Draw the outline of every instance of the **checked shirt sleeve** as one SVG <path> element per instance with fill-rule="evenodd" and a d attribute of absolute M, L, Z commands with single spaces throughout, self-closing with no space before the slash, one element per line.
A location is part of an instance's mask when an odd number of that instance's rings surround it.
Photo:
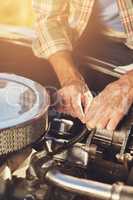
<path fill-rule="evenodd" d="M 50 56 L 59 51 L 66 50 L 72 51 L 72 46 L 71 31 L 68 25 L 68 21 L 69 9 L 68 0 L 33 0 L 33 7 L 37 15 L 37 18 L 35 26 L 37 37 L 35 41 L 33 41 L 33 50 L 36 56 L 48 59 Z"/>

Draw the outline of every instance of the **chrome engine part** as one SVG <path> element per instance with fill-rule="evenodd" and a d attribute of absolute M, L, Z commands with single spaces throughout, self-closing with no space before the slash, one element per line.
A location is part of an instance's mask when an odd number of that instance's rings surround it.
<path fill-rule="evenodd" d="M 44 87 L 35 82 L 25 78 L 12 74 L 8 74 L 0 73 L 0 130 L 0 156 L 6 155 L 9 153 L 20 150 L 40 139 L 41 136 L 46 132 L 48 124 L 48 115 L 49 97 Z"/>

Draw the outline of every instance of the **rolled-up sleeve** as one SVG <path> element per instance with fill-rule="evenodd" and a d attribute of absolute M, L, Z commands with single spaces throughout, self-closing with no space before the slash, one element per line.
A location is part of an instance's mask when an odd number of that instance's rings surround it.
<path fill-rule="evenodd" d="M 35 29 L 37 37 L 36 38 L 33 42 L 33 50 L 36 56 L 48 59 L 50 56 L 59 51 L 66 50 L 72 51 L 72 44 L 71 31 L 68 25 L 69 6 L 68 1 L 69 0 L 33 0 L 33 7 L 37 15 L 36 23 L 35 24 Z"/>

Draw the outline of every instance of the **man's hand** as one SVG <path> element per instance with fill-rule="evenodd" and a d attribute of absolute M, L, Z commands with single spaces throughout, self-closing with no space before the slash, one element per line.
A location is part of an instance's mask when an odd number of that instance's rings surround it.
<path fill-rule="evenodd" d="M 73 82 L 73 84 L 71 84 L 60 89 L 58 93 L 59 93 L 61 106 L 60 105 L 59 111 L 72 115 L 74 117 L 78 118 L 84 123 L 85 123 L 85 119 L 84 110 L 87 110 L 93 98 L 91 94 L 91 93 L 86 85 L 87 84 L 85 84 L 78 82 Z"/>
<path fill-rule="evenodd" d="M 97 96 L 94 99 L 88 110 L 86 110 L 85 115 L 86 123 L 89 128 L 97 128 L 102 129 L 106 128 L 110 130 L 114 130 L 117 126 L 120 121 L 128 111 L 133 102 L 133 86 L 130 82 L 130 79 L 128 79 L 128 75 L 110 84 Z"/>
<path fill-rule="evenodd" d="M 88 107 L 91 101 L 92 101 L 92 97 L 91 93 L 85 83 L 84 79 L 80 73 L 78 71 L 75 65 L 75 63 L 71 54 L 71 52 L 67 51 L 61 51 L 56 53 L 49 58 L 49 60 L 53 67 L 54 71 L 55 71 L 60 83 L 62 89 L 60 90 L 59 91 L 60 100 L 61 104 L 59 111 L 72 115 L 74 117 L 79 118 L 84 124 L 85 120 L 84 110 L 88 109 Z"/>

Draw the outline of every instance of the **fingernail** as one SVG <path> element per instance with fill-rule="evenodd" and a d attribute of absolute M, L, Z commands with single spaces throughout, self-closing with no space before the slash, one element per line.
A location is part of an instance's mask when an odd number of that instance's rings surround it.
<path fill-rule="evenodd" d="M 116 130 L 112 127 L 110 126 L 109 126 L 107 126 L 107 130 L 112 131 Z"/>
<path fill-rule="evenodd" d="M 87 121 L 87 127 L 91 129 L 95 128 L 95 127 L 94 123 L 90 122 L 88 123 Z"/>
<path fill-rule="evenodd" d="M 91 129 L 93 128 L 90 128 L 87 124 L 86 126 L 89 131 L 93 130 Z"/>
<path fill-rule="evenodd" d="M 101 124 L 97 124 L 96 127 L 98 129 L 103 129 L 104 128 Z"/>
<path fill-rule="evenodd" d="M 83 118 L 80 118 L 80 119 L 83 124 L 87 123 L 85 121 L 85 117 L 81 117 Z"/>

